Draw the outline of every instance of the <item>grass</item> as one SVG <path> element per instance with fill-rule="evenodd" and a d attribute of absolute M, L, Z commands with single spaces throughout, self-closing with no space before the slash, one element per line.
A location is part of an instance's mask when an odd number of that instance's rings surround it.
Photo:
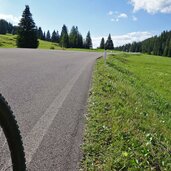
<path fill-rule="evenodd" d="M 42 40 L 39 40 L 39 47 L 37 48 L 42 49 L 60 50 L 76 51 L 92 52 L 104 52 L 104 50 L 102 49 L 89 49 L 73 48 L 61 48 L 58 43 L 55 43 Z M 5 35 L 0 35 L 0 48 L 14 48 L 18 47 L 16 45 L 16 40 L 17 36 L 15 35 L 7 34 Z M 113 51 L 108 50 L 108 52 L 117 52 L 113 50 Z"/>
<path fill-rule="evenodd" d="M 8 34 L 4 35 L 0 35 L 0 48 L 16 48 L 16 35 L 13 35 Z"/>
<path fill-rule="evenodd" d="M 110 55 L 107 60 L 107 64 L 105 67 L 103 59 L 99 59 L 94 70 L 93 80 L 88 105 L 88 111 L 85 135 L 83 147 L 84 155 L 82 162 L 82 170 L 98 171 L 125 170 L 171 170 L 171 69 L 171 58 L 157 57 L 156 56 L 142 55 L 119 54 L 117 55 Z"/>
<path fill-rule="evenodd" d="M 16 40 L 17 36 L 15 35 L 7 34 L 5 35 L 0 35 L 0 48 L 14 48 L 18 47 L 16 45 Z M 39 40 L 39 47 L 37 48 L 42 49 L 53 49 L 51 50 L 56 49 L 63 49 L 56 43 L 49 42 L 47 41 Z"/>
<path fill-rule="evenodd" d="M 62 49 L 59 45 L 58 43 L 55 43 L 42 40 L 39 40 L 39 47 L 37 48 L 42 49 L 46 49 L 57 50 L 61 50 Z"/>

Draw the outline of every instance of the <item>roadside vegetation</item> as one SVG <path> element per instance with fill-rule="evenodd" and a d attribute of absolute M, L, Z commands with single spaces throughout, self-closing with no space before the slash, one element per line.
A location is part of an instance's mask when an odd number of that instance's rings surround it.
<path fill-rule="evenodd" d="M 171 170 L 171 89 L 171 58 L 166 58 L 140 54 L 135 55 L 122 53 L 115 55 L 110 55 L 107 60 L 107 64 L 105 66 L 103 59 L 98 60 L 94 70 L 94 74 L 88 104 L 88 111 L 83 148 L 84 155 L 82 162 L 82 170 L 97 170 L 101 171 L 122 170 Z"/>

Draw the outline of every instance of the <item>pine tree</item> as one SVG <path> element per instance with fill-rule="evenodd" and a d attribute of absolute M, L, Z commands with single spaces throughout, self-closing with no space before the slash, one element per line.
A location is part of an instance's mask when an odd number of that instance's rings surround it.
<path fill-rule="evenodd" d="M 51 41 L 51 35 L 49 30 L 48 30 L 46 35 L 46 39 L 47 41 Z"/>
<path fill-rule="evenodd" d="M 8 29 L 8 22 L 6 20 L 2 19 L 0 21 L 0 34 L 6 34 Z"/>
<path fill-rule="evenodd" d="M 55 30 L 54 30 L 52 34 L 52 37 L 51 38 L 52 42 L 57 42 L 57 34 Z"/>
<path fill-rule="evenodd" d="M 170 57 L 171 57 L 171 38 L 169 44 L 168 48 L 168 52 L 167 56 Z"/>
<path fill-rule="evenodd" d="M 46 32 L 44 32 L 43 35 L 42 40 L 46 40 Z"/>
<path fill-rule="evenodd" d="M 43 39 L 43 32 L 40 26 L 39 29 L 37 31 L 37 35 L 38 39 L 44 40 Z"/>
<path fill-rule="evenodd" d="M 90 31 L 88 31 L 85 42 L 85 48 L 87 49 L 91 49 L 92 47 L 92 41 L 90 33 Z"/>
<path fill-rule="evenodd" d="M 13 34 L 14 35 L 18 33 L 18 26 L 13 26 L 13 28 L 11 34 Z"/>
<path fill-rule="evenodd" d="M 60 41 L 60 36 L 58 30 L 56 33 L 56 42 L 59 43 Z"/>
<path fill-rule="evenodd" d="M 79 32 L 78 39 L 78 48 L 83 48 L 83 38 L 81 34 Z"/>
<path fill-rule="evenodd" d="M 100 47 L 100 49 L 104 49 L 105 47 L 105 41 L 103 37 L 101 40 Z"/>
<path fill-rule="evenodd" d="M 28 5 L 27 6 L 26 4 L 25 9 L 23 12 L 22 17 L 19 24 L 17 40 L 17 47 L 26 48 L 37 48 L 39 43 L 38 40 L 37 36 L 37 32 L 36 27 L 34 21 L 32 17 L 32 14 L 30 13 L 30 9 Z"/>
<path fill-rule="evenodd" d="M 69 46 L 72 48 L 76 48 L 77 46 L 77 36 L 78 34 L 75 26 L 74 25 L 71 29 L 69 36 Z"/>
<path fill-rule="evenodd" d="M 13 29 L 13 25 L 10 23 L 8 23 L 7 32 L 11 34 L 12 34 Z"/>
<path fill-rule="evenodd" d="M 113 50 L 114 48 L 113 42 L 111 38 L 111 37 L 110 33 L 106 42 L 105 47 L 106 49 Z"/>
<path fill-rule="evenodd" d="M 60 46 L 64 48 L 68 48 L 69 46 L 69 40 L 68 31 L 66 25 L 63 25 L 60 38 Z"/>
<path fill-rule="evenodd" d="M 80 34 L 77 26 L 75 26 L 77 27 L 73 26 L 70 32 L 69 37 L 69 46 L 72 48 L 82 48 L 83 46 L 83 39 L 81 34 Z"/>

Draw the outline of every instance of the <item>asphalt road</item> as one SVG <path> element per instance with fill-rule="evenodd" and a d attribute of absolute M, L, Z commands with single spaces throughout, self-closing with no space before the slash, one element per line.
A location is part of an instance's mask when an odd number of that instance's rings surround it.
<path fill-rule="evenodd" d="M 23 139 L 28 169 L 30 171 L 57 171 L 78 170 L 81 155 L 80 144 L 82 144 L 82 138 L 84 127 L 84 115 L 86 111 L 86 105 L 91 78 L 93 66 L 97 57 L 102 55 L 98 53 L 60 51 L 17 49 L 0 49 L 0 91 L 9 103 L 13 110 L 19 125 Z"/>

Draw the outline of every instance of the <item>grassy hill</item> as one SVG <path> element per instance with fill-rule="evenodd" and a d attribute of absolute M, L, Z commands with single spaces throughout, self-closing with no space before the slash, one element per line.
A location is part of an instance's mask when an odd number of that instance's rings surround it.
<path fill-rule="evenodd" d="M 1 35 L 0 33 L 0 47 L 5 48 L 15 48 L 16 46 L 16 35 L 9 35 L 11 34 Z"/>
<path fill-rule="evenodd" d="M 93 81 L 88 104 L 88 112 L 85 136 L 85 142 L 83 146 L 84 156 L 82 163 L 83 170 L 155 170 L 171 170 L 171 89 L 171 58 L 145 55 L 140 55 L 126 54 L 122 53 L 117 55 L 110 55 L 107 60 L 107 64 L 105 66 L 103 59 L 98 59 L 94 72 Z"/>
<path fill-rule="evenodd" d="M 0 48 L 16 48 L 16 38 L 17 36 L 15 35 L 7 34 L 5 35 L 0 35 Z M 37 48 L 44 49 L 63 49 L 56 43 L 49 42 L 47 41 L 39 40 L 39 47 Z"/>
<path fill-rule="evenodd" d="M 105 50 L 101 49 L 88 49 L 72 48 L 61 48 L 58 43 L 54 43 L 46 41 L 40 40 L 39 41 L 39 47 L 37 48 L 41 49 L 45 49 L 58 50 L 63 50 L 76 51 L 80 51 L 95 52 L 102 52 Z M 0 48 L 16 48 L 16 37 L 18 36 L 9 34 L 3 35 L 1 35 L 0 33 Z M 108 52 L 111 52 L 111 50 L 108 50 Z M 116 52 L 116 50 L 113 50 L 113 52 Z"/>

